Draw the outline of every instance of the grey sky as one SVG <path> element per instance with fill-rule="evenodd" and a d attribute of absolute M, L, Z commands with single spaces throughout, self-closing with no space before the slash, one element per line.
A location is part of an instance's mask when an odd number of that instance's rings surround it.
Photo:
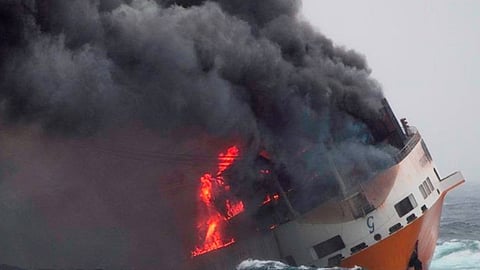
<path fill-rule="evenodd" d="M 407 117 L 410 124 L 418 128 L 427 142 L 441 174 L 446 175 L 455 170 L 461 170 L 469 182 L 480 183 L 480 173 L 477 168 L 479 153 L 480 124 L 478 120 L 480 113 L 480 105 L 478 101 L 480 97 L 480 1 L 384 1 L 380 0 L 360 1 L 343 1 L 303 0 L 303 15 L 319 30 L 338 44 L 355 50 L 365 55 L 376 79 L 383 85 L 385 94 L 398 117 Z"/>

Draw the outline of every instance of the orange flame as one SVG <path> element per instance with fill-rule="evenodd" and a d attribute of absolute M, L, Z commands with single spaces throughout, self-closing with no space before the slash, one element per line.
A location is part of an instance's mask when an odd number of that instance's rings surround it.
<path fill-rule="evenodd" d="M 226 169 L 232 165 L 239 154 L 239 150 L 237 146 L 233 146 L 227 149 L 227 153 L 220 153 L 218 159 L 219 161 L 218 166 L 218 170 L 217 175 L 219 175 L 225 171 Z"/>
<path fill-rule="evenodd" d="M 233 203 L 228 200 L 226 200 L 227 215 L 227 219 L 229 219 L 235 216 L 244 211 L 244 206 L 242 201 L 237 202 L 233 202 Z"/>
<path fill-rule="evenodd" d="M 218 213 L 212 216 L 207 220 L 205 224 L 201 224 L 201 227 L 206 226 L 207 228 L 203 245 L 194 249 L 191 253 L 192 257 L 207 253 L 208 252 L 233 244 L 235 241 L 233 238 L 227 241 L 223 240 L 223 238 L 219 229 L 219 225 L 224 222 L 224 218 Z"/>
<path fill-rule="evenodd" d="M 200 191 L 200 195 L 199 193 L 200 198 L 205 205 L 210 205 L 212 201 L 212 176 L 209 174 L 204 174 L 200 179 L 201 184 Z"/>
<path fill-rule="evenodd" d="M 277 201 L 279 198 L 280 197 L 279 194 L 275 194 L 272 196 L 269 194 L 267 194 L 263 202 L 261 203 L 264 205 L 265 205 L 269 203 L 273 200 Z"/>
<path fill-rule="evenodd" d="M 200 217 L 200 221 L 198 226 L 199 234 L 205 233 L 203 238 L 202 236 L 202 244 L 194 249 L 191 253 L 192 257 L 200 255 L 235 243 L 233 238 L 225 240 L 225 238 L 222 234 L 222 227 L 225 226 L 227 220 L 232 218 L 240 213 L 244 211 L 244 205 L 242 201 L 235 201 L 225 200 L 226 216 L 222 216 L 215 207 L 213 202 L 214 198 L 213 190 L 214 186 L 221 187 L 223 192 L 228 192 L 230 188 L 225 182 L 221 174 L 234 163 L 239 154 L 239 149 L 235 145 L 227 149 L 226 153 L 220 153 L 218 157 L 218 170 L 215 178 L 209 173 L 204 174 L 200 179 L 199 197 L 208 215 Z"/>

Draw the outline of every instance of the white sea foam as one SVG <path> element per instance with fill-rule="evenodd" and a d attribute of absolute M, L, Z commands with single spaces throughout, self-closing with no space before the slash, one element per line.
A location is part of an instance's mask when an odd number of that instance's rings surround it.
<path fill-rule="evenodd" d="M 449 270 L 456 269 L 460 270 L 480 269 L 480 241 L 476 240 L 454 240 L 456 239 L 444 242 L 437 245 L 433 260 L 430 269 L 433 270 Z"/>
<path fill-rule="evenodd" d="M 258 260 L 248 259 L 239 264 L 236 269 L 239 270 L 315 270 L 313 269 L 320 270 L 334 269 L 338 270 L 343 269 L 348 269 L 346 268 L 340 268 L 336 267 L 332 268 L 315 268 L 303 266 L 293 267 L 277 261 L 262 260 Z M 353 270 L 358 270 L 362 269 L 357 267 L 355 268 L 347 268 Z"/>
<path fill-rule="evenodd" d="M 448 241 L 442 242 L 437 245 L 433 260 L 429 270 L 476 270 L 480 269 L 480 240 L 460 240 L 454 239 Z M 296 267 L 289 266 L 281 262 L 276 261 L 247 259 L 237 266 L 236 270 L 308 270 L 347 269 L 345 268 L 313 268 L 304 266 Z M 361 270 L 358 267 L 350 269 Z"/>

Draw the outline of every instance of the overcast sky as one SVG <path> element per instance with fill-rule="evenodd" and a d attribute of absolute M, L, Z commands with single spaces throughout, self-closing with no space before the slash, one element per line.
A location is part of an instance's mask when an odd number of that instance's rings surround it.
<path fill-rule="evenodd" d="M 368 1 L 318 0 L 303 0 L 303 11 L 305 18 L 309 21 L 320 31 L 336 43 L 365 55 L 372 70 L 372 74 L 383 86 L 384 92 L 398 118 L 406 117 L 410 123 L 419 129 L 431 151 L 440 172 L 444 177 L 455 170 L 461 170 L 469 182 L 480 183 L 480 173 L 476 166 L 479 162 L 480 114 L 480 1 L 420 1 L 416 0 L 398 1 L 372 0 Z"/>

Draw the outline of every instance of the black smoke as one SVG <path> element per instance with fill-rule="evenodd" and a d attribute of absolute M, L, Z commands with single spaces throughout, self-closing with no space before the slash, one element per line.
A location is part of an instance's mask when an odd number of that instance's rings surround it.
<path fill-rule="evenodd" d="M 282 172 L 299 195 L 293 202 L 298 209 L 307 209 L 329 196 L 316 190 L 328 188 L 337 193 L 327 158 L 332 158 L 351 185 L 365 180 L 391 163 L 392 147 L 374 142 L 369 122 L 381 117 L 378 112 L 383 96 L 380 85 L 370 76 L 370 70 L 363 55 L 336 45 L 298 16 L 301 4 L 298 0 L 167 1 L 127 0 L 3 0 L 0 4 L 0 115 L 3 130 L 21 130 L 21 134 L 32 132 L 41 138 L 40 145 L 53 141 L 55 147 L 62 145 L 58 140 L 79 141 L 90 146 L 92 138 L 111 138 L 113 130 L 147 130 L 162 140 L 190 145 L 194 142 L 238 142 L 242 147 L 242 160 L 229 178 L 236 197 L 250 198 L 255 181 L 257 156 L 262 149 L 269 153 L 271 165 Z M 155 188 L 153 183 L 139 183 L 142 194 L 132 195 L 125 191 L 136 190 L 129 177 L 127 182 L 101 179 L 99 183 L 85 184 L 92 176 L 88 173 L 83 177 L 76 176 L 69 181 L 47 178 L 61 187 L 53 196 L 59 200 L 51 207 L 63 204 L 63 192 L 81 190 L 84 183 L 92 192 L 104 191 L 115 185 L 118 193 L 109 193 L 106 212 L 119 214 L 120 207 L 135 218 L 118 221 L 122 228 L 133 234 L 139 229 L 130 221 L 141 219 L 141 215 L 114 199 L 116 195 L 130 197 L 133 204 L 146 194 L 153 197 L 149 190 Z M 163 243 L 152 242 L 142 235 L 138 249 L 150 250 L 143 256 L 153 256 L 157 250 L 163 259 L 169 254 L 164 244 L 173 241 L 169 236 Z M 142 136 L 132 135 L 129 143 L 147 146 L 152 140 L 142 142 Z M 166 199 L 161 198 L 151 204 L 168 213 Z M 123 237 L 109 231 L 104 238 L 124 243 Z M 169 166 L 160 166 L 159 175 L 171 175 Z M 153 226 L 143 224 L 147 231 L 158 233 Z M 57 152 L 69 157 L 75 153 L 64 150 Z M 89 160 L 72 158 L 77 165 Z M 103 175 L 116 179 L 112 173 L 99 171 Z M 153 260 L 140 265 L 155 265 L 159 261 Z M 163 223 L 152 215 L 152 224 Z M 79 204 L 85 200 L 92 202 L 91 198 L 79 198 Z M 35 146 L 30 148 L 32 152 L 42 151 Z M 63 265 L 78 261 L 66 259 Z M 193 178 L 190 185 L 195 187 L 197 179 Z M 173 230 L 171 224 L 160 228 Z M 41 171 L 48 175 L 48 166 Z M 28 138 L 38 143 L 38 137 Z M 47 255 L 41 263 L 48 263 Z M 56 152 L 49 149 L 50 157 Z M 16 136 L 15 132 L 3 136 Z M 149 205 L 144 209 L 156 209 Z"/>
<path fill-rule="evenodd" d="M 331 41 L 313 30 L 309 24 L 298 19 L 299 1 L 221 1 L 217 3 L 193 1 L 164 2 L 142 1 L 64 1 L 48 0 L 29 4 L 3 4 L 7 14 L 2 25 L 2 66 L 1 95 L 3 116 L 11 122 L 39 122 L 47 130 L 78 134 L 90 134 L 113 122 L 128 119 L 140 119 L 155 127 L 180 127 L 184 125 L 195 125 L 213 132 L 238 132 L 239 125 L 251 134 L 263 127 L 268 132 L 285 132 L 312 119 L 317 120 L 336 109 L 361 121 L 370 117 L 372 105 L 382 96 L 379 85 L 369 77 L 370 71 L 361 55 L 333 46 Z"/>

